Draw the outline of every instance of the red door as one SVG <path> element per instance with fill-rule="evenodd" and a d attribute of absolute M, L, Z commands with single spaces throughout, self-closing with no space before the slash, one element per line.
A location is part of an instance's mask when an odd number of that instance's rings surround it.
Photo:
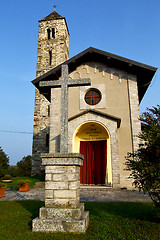
<path fill-rule="evenodd" d="M 106 169 L 107 159 L 107 141 L 81 141 L 80 144 L 80 152 L 83 156 L 84 154 L 83 166 L 80 167 L 80 183 L 85 184 L 105 184 Z"/>

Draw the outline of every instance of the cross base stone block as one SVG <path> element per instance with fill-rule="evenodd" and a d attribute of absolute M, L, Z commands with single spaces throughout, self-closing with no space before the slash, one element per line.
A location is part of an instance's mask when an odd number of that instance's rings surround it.
<path fill-rule="evenodd" d="M 32 221 L 32 231 L 35 232 L 70 232 L 85 233 L 87 228 L 88 228 L 89 222 L 89 213 L 88 211 L 84 211 L 80 219 L 70 219 L 66 220 L 58 219 L 41 219 L 37 217 L 37 218 Z M 67 210 L 69 209 L 64 209 L 64 211 Z"/>
<path fill-rule="evenodd" d="M 35 232 L 76 232 L 85 233 L 88 227 L 89 223 L 89 212 L 84 211 L 84 204 L 80 202 L 80 167 L 83 163 L 83 157 L 81 154 L 71 153 L 47 153 L 42 155 L 42 164 L 45 165 L 45 207 L 40 208 L 39 213 L 39 218 L 34 219 L 32 222 L 32 231 Z"/>

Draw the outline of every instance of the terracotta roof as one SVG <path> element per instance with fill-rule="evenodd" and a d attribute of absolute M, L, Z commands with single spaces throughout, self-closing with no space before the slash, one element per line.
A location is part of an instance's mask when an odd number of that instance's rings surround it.
<path fill-rule="evenodd" d="M 91 47 L 87 49 L 68 60 L 59 65 L 41 76 L 32 81 L 33 84 L 38 88 L 39 88 L 39 81 L 44 80 L 53 80 L 58 78 L 61 74 L 61 65 L 66 64 L 67 64 L 69 68 L 69 72 L 71 72 L 75 70 L 77 66 L 78 66 L 86 62 L 93 61 L 106 63 L 108 67 L 120 69 L 125 71 L 129 74 L 135 74 L 137 77 L 138 88 L 139 102 L 141 101 L 153 77 L 157 69 L 157 68 L 138 62 L 107 52 Z M 49 101 L 49 97 L 47 97 L 48 99 Z"/>

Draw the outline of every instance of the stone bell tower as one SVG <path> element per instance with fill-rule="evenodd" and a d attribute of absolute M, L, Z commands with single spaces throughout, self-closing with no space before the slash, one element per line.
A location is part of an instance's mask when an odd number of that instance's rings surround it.
<path fill-rule="evenodd" d="M 39 77 L 45 73 L 68 59 L 69 55 L 69 33 L 67 25 L 65 18 L 61 16 L 54 10 L 51 14 L 39 21 L 38 49 L 37 58 L 37 68 L 36 77 Z M 41 170 L 41 162 L 40 153 L 47 153 L 49 150 L 49 134 L 50 112 L 50 102 L 41 94 L 37 88 L 35 91 L 35 102 L 34 115 L 33 138 L 32 163 L 32 174 L 40 174 Z"/>

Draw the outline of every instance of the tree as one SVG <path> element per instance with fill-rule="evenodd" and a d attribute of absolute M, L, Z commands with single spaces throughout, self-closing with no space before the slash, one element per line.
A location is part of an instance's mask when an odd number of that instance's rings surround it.
<path fill-rule="evenodd" d="M 32 161 L 32 157 L 29 155 L 28 156 L 24 156 L 22 160 L 17 163 L 18 171 L 20 176 L 31 176 Z"/>
<path fill-rule="evenodd" d="M 5 153 L 1 147 L 0 148 L 0 179 L 2 177 L 7 173 L 9 165 L 9 159 L 7 155 Z"/>
<path fill-rule="evenodd" d="M 157 207 L 160 207 L 160 105 L 157 105 L 157 107 L 147 108 L 147 111 L 142 114 L 140 119 L 142 124 L 142 130 L 139 136 L 141 143 L 138 150 L 134 153 L 128 153 L 126 162 L 127 170 L 131 171 L 130 177 L 134 179 L 133 184 L 141 190 L 148 192 L 153 201 Z"/>

